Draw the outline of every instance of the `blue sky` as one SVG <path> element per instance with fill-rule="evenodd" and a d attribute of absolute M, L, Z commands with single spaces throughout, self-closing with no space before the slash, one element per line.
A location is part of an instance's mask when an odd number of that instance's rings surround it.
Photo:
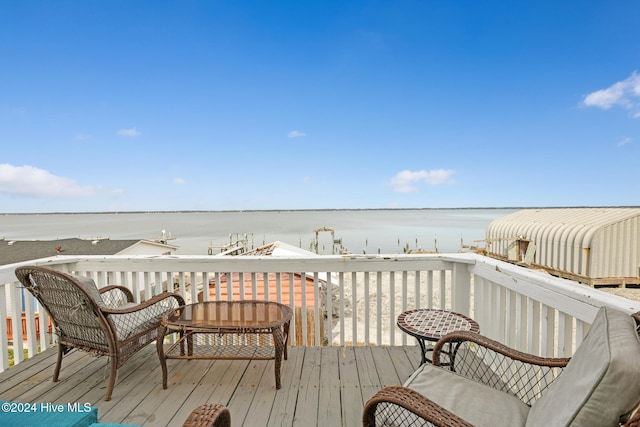
<path fill-rule="evenodd" d="M 634 1 L 509 2 L 499 1 L 400 1 L 265 2 L 261 1 L 42 1 L 2 2 L 0 14 L 0 212 L 376 208 L 409 208 L 640 205 L 640 2 Z"/>

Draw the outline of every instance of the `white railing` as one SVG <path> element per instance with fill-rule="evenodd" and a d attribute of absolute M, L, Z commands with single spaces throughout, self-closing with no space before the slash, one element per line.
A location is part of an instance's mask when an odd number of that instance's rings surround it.
<path fill-rule="evenodd" d="M 342 345 L 357 343 L 367 345 L 411 345 L 415 342 L 396 327 L 396 318 L 403 311 L 419 307 L 449 309 L 472 317 L 480 323 L 481 333 L 522 351 L 545 356 L 570 356 L 582 340 L 599 307 L 607 305 L 629 313 L 640 311 L 640 303 L 605 293 L 580 284 L 478 255 L 461 254 L 315 256 L 311 257 L 199 256 L 58 256 L 28 263 L 92 277 L 100 287 L 109 284 L 120 284 L 130 288 L 138 301 L 172 287 L 189 301 L 226 299 L 262 298 L 294 305 L 282 295 L 298 292 L 300 296 L 291 334 L 292 345 L 302 345 L 309 342 Z M 0 320 L 11 316 L 15 364 L 23 361 L 25 347 L 30 357 L 38 351 L 39 343 L 51 343 L 46 314 L 39 316 L 39 334 L 36 333 L 35 315 L 40 310 L 25 290 L 26 340 L 20 340 L 23 330 L 20 314 L 22 307 L 21 288 L 14 275 L 15 268 L 22 263 L 0 267 Z M 7 323 L 0 323 L 0 372 L 8 367 Z M 299 313 L 311 313 L 311 319 L 322 319 L 326 313 L 333 313 L 330 320 L 317 321 L 309 329 L 306 316 Z M 222 280 L 235 274 L 236 281 Z"/>

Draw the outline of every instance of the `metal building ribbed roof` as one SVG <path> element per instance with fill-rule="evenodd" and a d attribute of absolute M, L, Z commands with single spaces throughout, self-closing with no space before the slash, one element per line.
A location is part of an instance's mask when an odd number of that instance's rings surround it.
<path fill-rule="evenodd" d="M 592 284 L 613 284 L 618 282 L 637 283 L 640 279 L 639 267 L 640 263 L 640 208 L 543 208 L 521 210 L 497 219 L 489 224 L 486 234 L 488 255 L 538 266 L 559 274 Z"/>

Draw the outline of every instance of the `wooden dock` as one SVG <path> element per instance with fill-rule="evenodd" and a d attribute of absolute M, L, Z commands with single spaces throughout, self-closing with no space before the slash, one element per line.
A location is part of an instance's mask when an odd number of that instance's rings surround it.
<path fill-rule="evenodd" d="M 56 356 L 55 349 L 48 350 L 0 374 L 0 397 L 1 401 L 56 403 L 88 403 L 98 408 L 99 421 L 103 423 L 121 423 L 144 426 L 181 426 L 188 414 L 197 406 L 204 403 L 222 403 L 230 408 L 233 426 L 362 426 L 361 417 L 364 403 L 384 385 L 401 385 L 418 366 L 420 355 L 418 346 L 394 347 L 289 347 L 289 359 L 282 364 L 282 389 L 275 390 L 273 361 L 188 360 L 168 360 L 169 376 L 168 389 L 162 390 L 160 368 L 154 344 L 150 345 L 131 359 L 120 369 L 111 401 L 105 402 L 104 397 L 108 372 L 106 358 L 96 358 L 75 350 L 64 359 L 59 382 L 51 382 Z"/>

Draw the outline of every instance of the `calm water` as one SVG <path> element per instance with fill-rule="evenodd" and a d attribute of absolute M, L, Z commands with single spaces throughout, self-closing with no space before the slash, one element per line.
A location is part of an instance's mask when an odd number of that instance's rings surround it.
<path fill-rule="evenodd" d="M 245 211 L 223 212 L 166 212 L 140 213 L 0 215 L 0 238 L 15 240 L 45 240 L 63 238 L 157 239 L 163 230 L 174 239 L 169 242 L 179 247 L 178 254 L 197 255 L 207 254 L 209 246 L 217 246 L 229 243 L 231 234 L 234 239 L 236 234 L 248 236 L 249 248 L 279 240 L 308 250 L 315 237 L 314 228 L 329 227 L 335 229 L 335 239 L 341 239 L 344 248 L 354 253 L 402 253 L 406 244 L 411 249 L 446 252 L 458 252 L 463 238 L 465 244 L 472 244 L 474 240 L 484 239 L 486 228 L 491 221 L 513 212 L 518 209 L 438 209 L 315 211 Z M 320 253 L 332 253 L 331 232 L 318 233 Z"/>

